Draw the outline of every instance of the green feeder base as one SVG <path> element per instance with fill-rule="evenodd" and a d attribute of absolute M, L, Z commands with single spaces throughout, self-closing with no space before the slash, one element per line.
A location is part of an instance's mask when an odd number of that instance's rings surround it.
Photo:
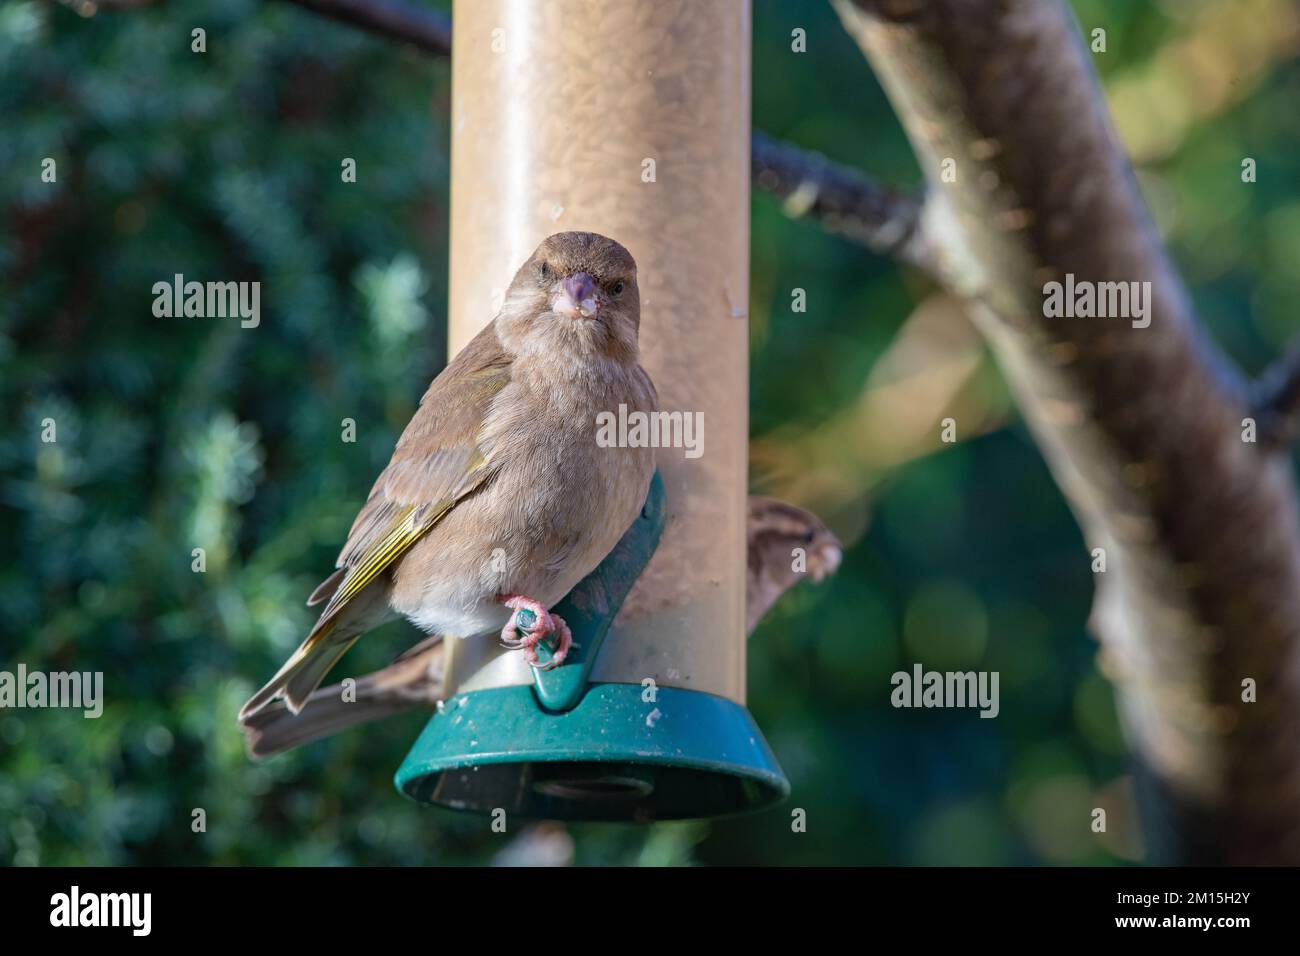
<path fill-rule="evenodd" d="M 425 728 L 396 774 L 396 787 L 416 800 L 487 814 L 499 808 L 518 816 L 567 820 L 642 822 L 727 815 L 764 808 L 788 795 L 789 786 L 755 723 L 744 706 L 712 694 L 674 688 L 656 688 L 654 702 L 643 701 L 641 685 L 593 683 L 574 708 L 554 714 L 540 710 L 532 686 L 515 686 L 487 689 L 454 696 Z"/>

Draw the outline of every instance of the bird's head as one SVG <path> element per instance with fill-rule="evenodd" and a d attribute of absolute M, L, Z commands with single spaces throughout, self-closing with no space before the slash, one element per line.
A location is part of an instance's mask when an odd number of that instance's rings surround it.
<path fill-rule="evenodd" d="M 748 501 L 747 542 L 747 627 L 751 632 L 761 617 L 784 592 L 804 578 L 818 582 L 837 571 L 842 559 L 842 548 L 839 540 L 818 517 L 805 510 L 773 498 L 751 496 Z M 797 552 L 802 552 L 803 562 L 794 561 Z"/>
<path fill-rule="evenodd" d="M 506 294 L 499 319 L 503 344 L 514 351 L 538 349 L 636 362 L 640 312 L 636 264 L 629 252 L 616 241 L 592 232 L 567 232 L 555 234 L 544 240 L 517 273 Z"/>
<path fill-rule="evenodd" d="M 748 501 L 748 531 L 750 562 L 783 571 L 789 567 L 795 549 L 801 549 L 806 557 L 806 574 L 818 582 L 837 571 L 842 558 L 841 543 L 819 518 L 805 510 L 773 498 L 752 495 Z"/>

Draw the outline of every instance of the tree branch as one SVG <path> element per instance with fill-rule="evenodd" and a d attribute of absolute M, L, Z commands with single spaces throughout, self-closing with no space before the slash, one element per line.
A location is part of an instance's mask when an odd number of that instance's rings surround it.
<path fill-rule="evenodd" d="M 1092 623 L 1103 644 L 1101 668 L 1116 683 L 1121 717 L 1135 755 L 1147 840 L 1158 858 L 1171 862 L 1300 863 L 1300 540 L 1294 477 L 1287 461 L 1242 440 L 1241 421 L 1250 411 L 1246 388 L 1194 323 L 1189 298 L 1157 238 L 1113 131 L 1087 51 L 1062 0 L 832 0 L 882 80 L 932 185 L 925 221 L 950 282 L 964 294 L 1092 548 L 1104 550 Z M 1047 318 L 1044 285 L 1069 275 L 1078 281 L 1149 281 L 1149 325 L 1138 327 L 1127 318 Z M 1258 703 L 1243 703 L 1243 680 L 1256 681 Z"/>
<path fill-rule="evenodd" d="M 921 206 L 913 199 L 883 187 L 851 168 L 831 161 L 820 154 L 777 141 L 757 130 L 753 135 L 751 167 L 753 184 L 783 201 L 783 211 L 792 218 L 811 216 L 830 232 L 839 234 L 876 253 L 892 257 L 929 272 L 934 270 L 921 228 Z"/>
<path fill-rule="evenodd" d="M 287 0 L 297 6 L 384 37 L 411 44 L 417 48 L 436 55 L 449 56 L 451 52 L 451 19 L 442 12 L 397 0 Z"/>

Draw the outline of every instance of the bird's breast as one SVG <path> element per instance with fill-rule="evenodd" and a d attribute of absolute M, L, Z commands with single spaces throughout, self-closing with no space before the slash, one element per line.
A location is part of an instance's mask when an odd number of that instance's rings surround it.
<path fill-rule="evenodd" d="M 499 593 L 523 594 L 551 607 L 608 554 L 635 518 L 643 504 L 654 465 L 652 449 L 597 442 L 597 415 L 603 411 L 617 412 L 619 402 L 648 412 L 654 401 L 633 383 L 593 383 L 587 390 L 523 387 L 513 381 L 497 398 L 479 438 L 493 473 L 489 481 L 461 502 L 411 550 L 397 573 L 393 607 L 432 631 L 440 620 L 485 631 L 504 624 L 504 612 L 495 605 Z"/>

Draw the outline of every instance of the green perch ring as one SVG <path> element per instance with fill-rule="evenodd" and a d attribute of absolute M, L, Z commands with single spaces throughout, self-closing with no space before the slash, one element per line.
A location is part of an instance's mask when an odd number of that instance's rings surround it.
<path fill-rule="evenodd" d="M 742 705 L 721 696 L 686 689 L 588 681 L 599 649 L 623 601 L 657 547 L 665 519 L 663 482 L 656 472 L 643 511 L 608 557 L 554 609 L 570 626 L 574 642 L 564 663 L 551 671 L 535 670 L 533 684 L 497 687 L 453 695 L 430 720 L 394 776 L 398 790 L 419 801 L 486 815 L 500 809 L 517 816 L 575 821 L 639 822 L 724 816 L 762 809 L 786 797 L 790 787 L 754 720 Z M 543 664 L 552 650 L 545 640 L 536 646 Z M 516 622 L 527 628 L 532 612 L 521 610 Z"/>

